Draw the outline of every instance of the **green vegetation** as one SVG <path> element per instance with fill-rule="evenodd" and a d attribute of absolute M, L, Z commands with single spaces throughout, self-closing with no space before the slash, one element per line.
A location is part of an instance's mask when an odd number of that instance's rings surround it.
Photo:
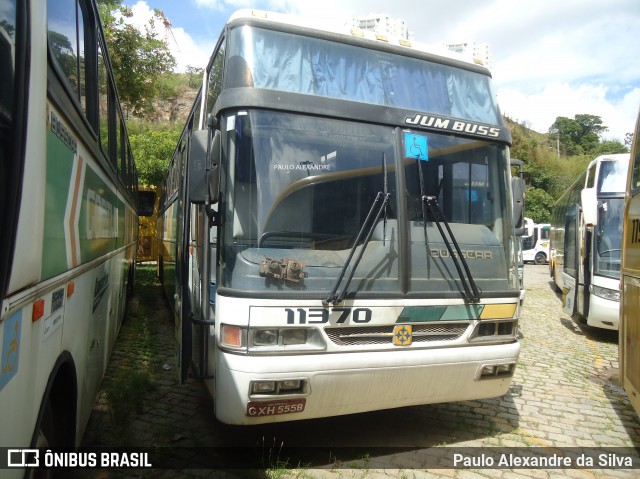
<path fill-rule="evenodd" d="M 175 149 L 182 127 L 177 125 L 153 125 L 149 123 L 140 123 L 134 128 L 130 128 L 130 140 L 131 146 L 137 165 L 140 183 L 159 186 L 162 182 L 166 174 L 170 160 Z"/>
<path fill-rule="evenodd" d="M 524 176 L 527 183 L 525 205 L 525 216 L 532 218 L 537 223 L 549 222 L 552 208 L 555 202 L 586 168 L 589 162 L 599 155 L 629 152 L 628 147 L 617 141 L 601 141 L 600 137 L 607 129 L 599 116 L 583 114 L 572 119 L 558 117 L 547 134 L 538 133 L 506 118 L 506 122 L 511 130 L 513 142 L 511 150 L 511 157 L 521 159 L 525 164 Z"/>

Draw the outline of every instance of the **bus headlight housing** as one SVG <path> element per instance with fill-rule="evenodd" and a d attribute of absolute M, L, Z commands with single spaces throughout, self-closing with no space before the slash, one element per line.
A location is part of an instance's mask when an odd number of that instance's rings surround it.
<path fill-rule="evenodd" d="M 314 328 L 291 328 L 263 327 L 249 328 L 233 325 L 221 324 L 220 347 L 240 352 L 258 352 L 262 353 L 322 351 L 326 349 L 326 344 L 319 330 Z"/>
<path fill-rule="evenodd" d="M 314 350 L 321 351 L 326 349 L 326 344 L 319 330 L 312 328 L 249 328 L 248 333 L 248 348 L 250 352 L 306 351 L 310 351 Z"/>
<path fill-rule="evenodd" d="M 482 320 L 477 323 L 469 338 L 469 342 L 502 342 L 515 340 L 518 332 L 518 320 L 514 319 L 510 319 L 506 320 Z"/>
<path fill-rule="evenodd" d="M 620 300 L 620 293 L 619 291 L 592 285 L 592 290 L 593 294 L 599 297 L 610 301 L 614 301 L 619 302 Z"/>

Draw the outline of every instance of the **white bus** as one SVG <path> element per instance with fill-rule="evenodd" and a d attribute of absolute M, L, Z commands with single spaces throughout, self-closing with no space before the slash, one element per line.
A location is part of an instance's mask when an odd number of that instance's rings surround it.
<path fill-rule="evenodd" d="M 593 160 L 565 194 L 559 198 L 553 208 L 551 225 L 549 266 L 552 279 L 557 287 L 562 291 L 563 310 L 568 314 L 584 318 L 589 326 L 617 330 L 619 323 L 619 311 L 622 220 L 629 154 L 602 155 Z"/>
<path fill-rule="evenodd" d="M 420 404 L 502 396 L 509 388 L 521 347 L 517 340 L 519 289 L 515 249 L 515 229 L 522 221 L 522 191 L 513 209 L 509 153 L 510 135 L 495 101 L 489 71 L 482 66 L 385 37 L 371 38 L 361 31 L 328 32 L 270 13 L 247 10 L 230 17 L 206 69 L 202 87 L 173 156 L 159 210 L 159 273 L 175 314 L 180 374 L 184 381 L 191 367 L 214 395 L 215 416 L 226 424 L 252 424 L 323 417 Z"/>
<path fill-rule="evenodd" d="M 134 277 L 138 218 L 136 209 L 137 175 L 94 0 L 39 1 L 6 0 L 0 10 L 0 136 L 0 293 L 2 306 L 0 320 L 0 444 L 1 448 L 72 447 L 79 445 L 125 311 L 125 305 Z M 3 477 L 24 477 L 24 469 L 2 470 Z"/>
<path fill-rule="evenodd" d="M 525 217 L 525 234 L 522 238 L 522 255 L 524 263 L 531 262 L 540 265 L 548 262 L 549 248 L 550 224 L 537 224 L 531 219 Z"/>
<path fill-rule="evenodd" d="M 620 370 L 620 381 L 637 413 L 640 413 L 640 113 L 639 111 L 634 134 L 629 169 L 624 211 L 622 252 L 620 318 L 619 352 Z"/>

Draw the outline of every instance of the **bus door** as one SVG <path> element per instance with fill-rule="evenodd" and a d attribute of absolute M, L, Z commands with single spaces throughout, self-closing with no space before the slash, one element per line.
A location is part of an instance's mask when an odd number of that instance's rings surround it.
<path fill-rule="evenodd" d="M 191 321 L 192 341 L 191 361 L 196 375 L 200 378 L 207 378 L 211 376 L 215 368 L 214 357 L 213 353 L 215 344 L 214 313 L 216 286 L 216 263 L 217 246 L 216 242 L 217 228 L 211 224 L 204 209 L 200 207 L 194 222 L 197 223 L 192 272 L 192 317 Z M 208 316 L 206 315 L 208 307 Z"/>
<path fill-rule="evenodd" d="M 215 297 L 215 269 L 212 265 L 216 257 L 216 251 L 211 238 L 215 238 L 216 230 L 213 226 L 212 219 L 207 212 L 210 204 L 205 205 L 206 198 L 217 198 L 217 194 L 209 186 L 209 145 L 211 138 L 209 129 L 191 132 L 186 163 L 187 173 L 187 194 L 184 202 L 188 205 L 185 217 L 185 238 L 181 249 L 185 257 L 188 255 L 188 275 L 183 276 L 184 299 L 181 318 L 176 327 L 176 342 L 178 347 L 176 358 L 179 369 L 179 378 L 182 384 L 189 378 L 190 365 L 199 379 L 211 379 L 213 354 L 208 353 L 214 349 L 209 346 L 215 344 L 215 335 L 211 296 Z"/>
<path fill-rule="evenodd" d="M 623 307 L 621 308 L 620 341 L 620 350 L 621 372 L 624 388 L 628 395 L 629 399 L 636 411 L 640 411 L 640 294 L 640 278 L 635 277 L 628 275 L 623 275 L 622 279 L 623 297 Z"/>
<path fill-rule="evenodd" d="M 578 205 L 574 204 L 567 212 L 565 218 L 564 253 L 564 266 L 562 274 L 563 283 L 562 298 L 563 310 L 568 314 L 572 316 L 576 311 L 576 307 L 577 293 L 579 288 L 580 248 L 580 234 L 579 221 L 580 215 Z"/>

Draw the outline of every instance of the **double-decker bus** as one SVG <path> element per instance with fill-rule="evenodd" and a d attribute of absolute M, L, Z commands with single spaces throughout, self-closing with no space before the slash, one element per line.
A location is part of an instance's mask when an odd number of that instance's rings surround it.
<path fill-rule="evenodd" d="M 553 206 L 550 239 L 550 274 L 555 285 L 562 293 L 562 309 L 569 315 L 585 319 L 588 326 L 617 330 L 619 323 L 620 268 L 622 231 L 622 217 L 629 159 L 629 154 L 601 155 L 590 162 L 587 168 Z"/>
<path fill-rule="evenodd" d="M 137 175 L 118 98 L 95 0 L 6 0 L 0 10 L 0 136 L 0 292 L 2 303 L 0 322 L 0 445 L 4 448 L 55 447 L 76 447 L 80 442 L 125 311 L 127 297 L 133 285 L 138 221 L 136 202 Z M 24 469 L 3 470 L 4 477 L 23 477 Z M 13 466 L 20 464 L 20 457 L 10 460 Z"/>
<path fill-rule="evenodd" d="M 172 158 L 159 211 L 160 275 L 175 315 L 179 370 L 183 381 L 190 371 L 204 380 L 213 397 L 216 418 L 228 424 L 252 424 L 331 416 L 412 405 L 502 396 L 509 389 L 521 347 L 517 339 L 519 287 L 514 235 L 522 222 L 522 186 L 514 202 L 509 158 L 510 132 L 505 126 L 492 89 L 490 71 L 444 50 L 436 54 L 415 44 L 353 30 L 345 33 L 322 30 L 282 15 L 245 10 L 233 15 L 226 25 L 203 76 L 203 84 Z"/>
<path fill-rule="evenodd" d="M 624 210 L 622 252 L 619 343 L 620 380 L 636 412 L 640 413 L 640 239 L 640 112 L 639 112 L 634 134 L 628 177 Z"/>

